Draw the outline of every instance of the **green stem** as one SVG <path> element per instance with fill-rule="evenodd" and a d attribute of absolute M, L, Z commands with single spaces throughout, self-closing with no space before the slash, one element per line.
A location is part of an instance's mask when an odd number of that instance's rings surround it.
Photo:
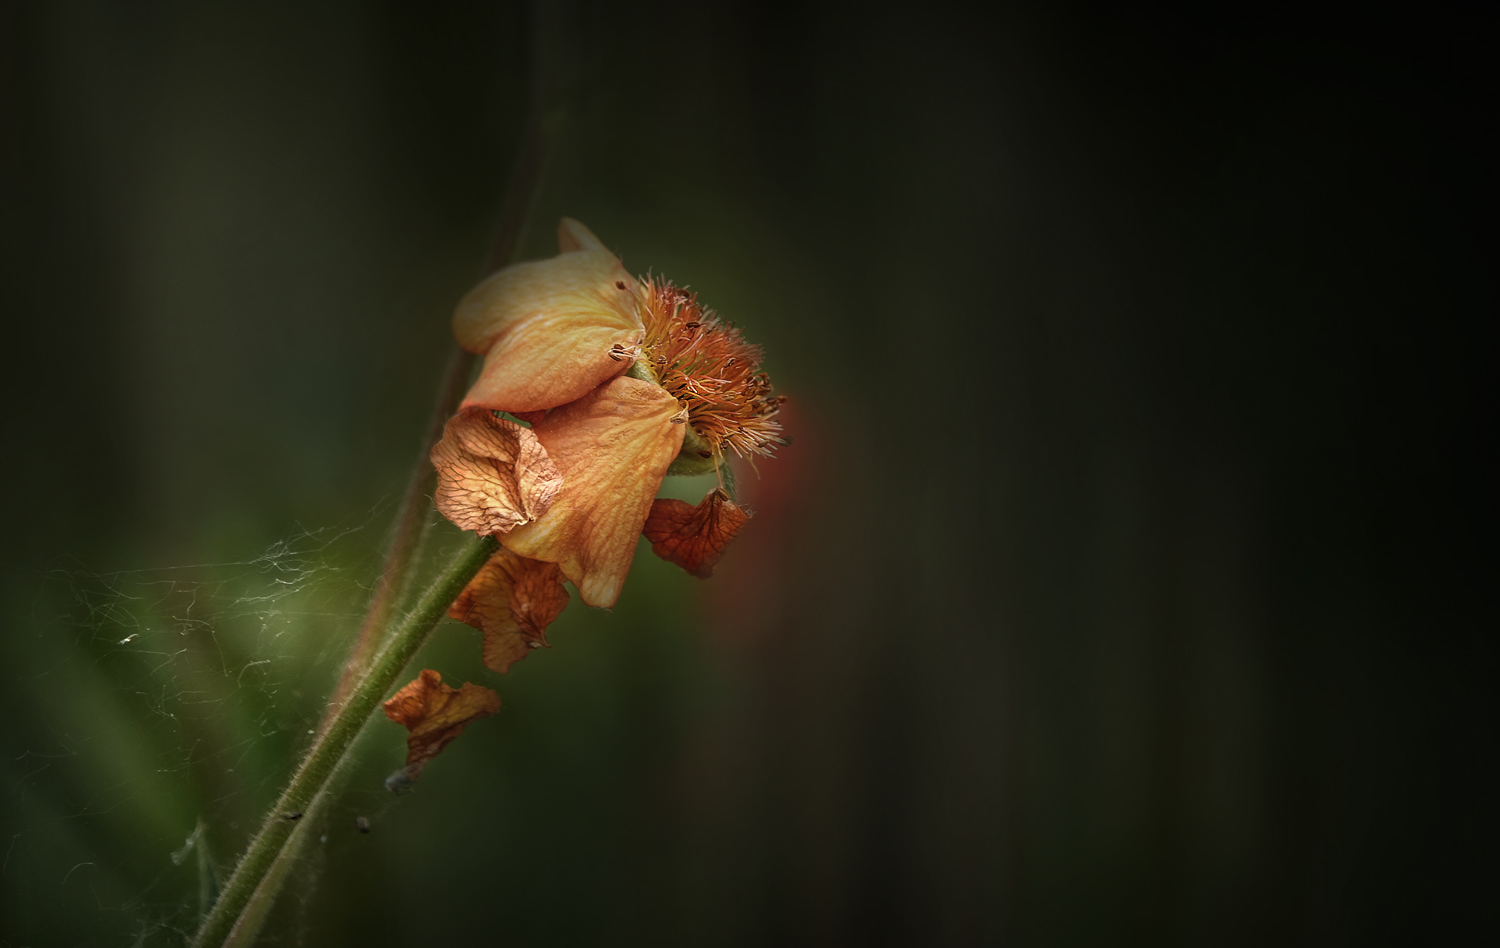
<path fill-rule="evenodd" d="M 270 912 L 291 869 L 301 857 L 311 838 L 326 830 L 328 811 L 341 785 L 339 781 L 346 768 L 341 763 L 322 792 L 317 795 L 310 809 L 305 812 L 285 845 L 280 851 L 226 937 L 223 948 L 248 948 L 253 944 Z"/>
<path fill-rule="evenodd" d="M 301 847 L 293 835 L 329 804 L 331 781 L 368 718 L 451 603 L 497 547 L 494 540 L 473 538 L 390 633 L 386 632 L 410 578 L 423 531 L 431 475 L 426 456 L 452 409 L 440 406 L 407 491 L 380 579 L 333 701 L 310 751 L 218 898 L 194 940 L 194 946 L 248 945 L 253 941 Z M 515 260 L 538 196 L 554 142 L 582 89 L 580 64 L 592 60 L 587 56 L 569 57 L 567 12 L 549 0 L 534 0 L 532 12 L 532 101 L 526 129 L 498 217 L 495 237 L 484 264 L 485 274 Z M 459 353 L 449 369 L 441 405 L 455 404 L 467 381 L 473 358 Z"/>
<path fill-rule="evenodd" d="M 323 723 L 326 728 L 333 707 L 343 700 L 351 685 L 380 643 L 380 636 L 402 595 L 421 536 L 435 474 L 427 456 L 443 434 L 445 423 L 457 409 L 468 383 L 474 361 L 474 355 L 456 349 L 450 361 L 421 451 L 406 490 L 383 568 L 356 640 Z M 568 113 L 566 107 L 548 106 L 540 98 L 532 104 L 522 140 L 498 216 L 495 233 L 481 270 L 483 277 L 515 261 L 541 188 L 554 142 Z M 540 89 L 542 64 L 537 62 L 533 84 Z"/>
<path fill-rule="evenodd" d="M 466 388 L 473 361 L 471 354 L 456 348 L 451 358 L 397 517 L 385 561 L 359 632 L 321 726 L 325 728 L 382 642 L 382 636 L 405 590 L 430 506 L 429 500 L 435 479 L 435 470 L 428 458 L 433 447 L 441 437 L 447 420 L 456 410 Z"/>
<path fill-rule="evenodd" d="M 300 857 L 309 837 L 322 822 L 333 793 L 326 791 L 318 794 L 311 807 L 298 822 L 286 844 L 279 852 L 234 923 L 223 944 L 223 948 L 247 948 L 252 945 L 269 913 L 292 866 Z"/>
<path fill-rule="evenodd" d="M 223 945 L 274 865 L 281 861 L 278 876 L 292 858 L 287 845 L 303 818 L 323 802 L 321 797 L 359 732 L 456 597 L 497 548 L 495 539 L 472 537 L 394 628 L 385 647 L 380 651 L 311 748 L 291 782 L 255 838 L 195 938 L 194 948 L 218 948 Z M 263 917 L 270 904 L 256 903 L 253 914 Z M 274 887 L 267 886 L 268 900 L 275 897 Z"/>

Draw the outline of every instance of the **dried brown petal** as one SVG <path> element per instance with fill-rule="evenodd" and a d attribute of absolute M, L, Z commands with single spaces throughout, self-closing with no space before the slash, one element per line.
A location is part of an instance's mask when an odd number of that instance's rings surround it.
<path fill-rule="evenodd" d="M 496 417 L 487 410 L 473 409 L 460 412 L 447 422 L 443 439 L 431 451 L 431 460 L 438 473 L 434 500 L 439 511 L 462 529 L 474 531 L 482 536 L 502 534 L 545 515 L 562 486 L 562 476 L 532 431 L 514 422 Z"/>
<path fill-rule="evenodd" d="M 567 405 L 552 410 L 533 428 L 566 480 L 550 513 L 540 521 L 520 527 L 500 539 L 507 549 L 529 558 L 558 563 L 587 605 L 604 608 L 615 606 L 634 555 L 640 530 L 667 469 L 681 449 L 684 426 L 673 422 L 681 406 L 659 386 L 624 376 Z"/>
<path fill-rule="evenodd" d="M 427 669 L 383 704 L 387 717 L 408 728 L 408 752 L 404 774 L 414 780 L 427 763 L 436 756 L 471 723 L 479 718 L 493 714 L 500 709 L 500 700 L 493 690 L 467 682 L 459 690 L 443 684 L 439 672 Z"/>
<path fill-rule="evenodd" d="M 556 564 L 527 559 L 502 548 L 491 558 L 450 607 L 448 615 L 484 632 L 483 661 L 490 670 L 502 673 L 536 647 L 547 646 L 545 630 L 567 606 L 570 597 L 564 586 L 562 572 Z"/>
<path fill-rule="evenodd" d="M 708 578 L 730 542 L 750 516 L 730 499 L 723 489 L 714 489 L 695 507 L 681 500 L 657 498 L 642 530 L 657 555 L 681 567 L 699 578 Z"/>

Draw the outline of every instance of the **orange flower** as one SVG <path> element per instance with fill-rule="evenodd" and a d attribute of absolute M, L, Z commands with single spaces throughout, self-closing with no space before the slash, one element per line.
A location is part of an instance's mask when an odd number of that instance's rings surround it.
<path fill-rule="evenodd" d="M 609 607 L 616 603 L 648 515 L 673 537 L 651 536 L 662 555 L 704 576 L 746 516 L 722 491 L 726 448 L 743 457 L 769 456 L 781 441 L 775 417 L 781 402 L 759 368 L 760 350 L 698 303 L 695 295 L 659 278 L 634 279 L 597 237 L 579 222 L 564 218 L 559 227 L 559 254 L 553 259 L 512 265 L 483 281 L 458 304 L 454 332 L 465 349 L 485 355 L 481 373 L 432 458 L 441 475 L 436 501 L 441 512 L 464 528 L 498 536 L 505 549 L 522 558 L 556 565 L 590 606 Z M 666 474 L 698 474 L 720 471 L 721 489 L 706 497 L 701 517 L 652 505 Z M 474 609 L 463 610 L 476 626 L 481 613 L 504 614 L 502 609 Z M 494 414 L 504 412 L 532 425 L 530 429 Z M 527 636 L 528 645 L 542 640 L 539 628 Z"/>

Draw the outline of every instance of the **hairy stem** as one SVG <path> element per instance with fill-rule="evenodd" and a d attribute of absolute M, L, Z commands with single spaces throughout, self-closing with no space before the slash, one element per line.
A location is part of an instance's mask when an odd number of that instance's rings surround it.
<path fill-rule="evenodd" d="M 445 422 L 456 410 L 467 384 L 473 360 L 469 353 L 456 349 L 450 359 L 428 427 L 406 488 L 383 566 L 358 634 L 320 729 L 325 729 L 378 648 L 408 582 L 430 506 L 429 501 L 435 478 L 435 471 L 428 459 L 431 451 L 442 435 Z"/>
<path fill-rule="evenodd" d="M 220 948 L 243 914 L 262 919 L 276 893 L 270 885 L 265 904 L 257 900 L 251 911 L 252 898 L 279 860 L 278 877 L 292 856 L 287 844 L 307 814 L 324 801 L 320 798 L 357 735 L 458 594 L 499 546 L 493 538 L 472 537 L 422 594 L 413 608 L 398 620 L 385 647 L 373 658 L 367 671 L 357 680 L 344 704 L 338 708 L 327 728 L 318 736 L 292 780 L 237 867 L 193 942 L 195 948 Z"/>
<path fill-rule="evenodd" d="M 436 473 L 427 458 L 442 435 L 446 421 L 456 411 L 468 383 L 475 357 L 456 348 L 447 368 L 427 431 L 406 489 L 383 567 L 359 632 L 322 726 L 326 728 L 334 709 L 346 696 L 349 688 L 379 646 L 381 634 L 404 591 L 420 540 Z M 499 213 L 494 237 L 482 268 L 484 275 L 515 261 L 542 182 L 552 144 L 566 113 L 560 109 L 548 110 L 537 104 L 532 111 Z"/>
<path fill-rule="evenodd" d="M 451 361 L 441 394 L 399 512 L 385 561 L 357 639 L 323 723 L 306 757 L 199 929 L 193 946 L 251 945 L 301 847 L 298 828 L 313 821 L 331 800 L 331 783 L 367 719 L 452 602 L 497 547 L 493 539 L 472 539 L 427 589 L 412 608 L 391 627 L 409 582 L 422 537 L 433 474 L 427 458 L 464 391 L 472 365 L 472 356 L 458 352 Z M 483 265 L 485 275 L 515 260 L 558 134 L 581 93 L 588 55 L 574 55 L 566 38 L 578 28 L 581 10 L 553 0 L 533 0 L 531 14 L 531 102 L 526 128 L 498 216 L 494 238 Z"/>
<path fill-rule="evenodd" d="M 472 370 L 474 355 L 455 348 L 444 377 L 437 402 L 399 510 L 383 567 L 359 632 L 322 726 L 326 728 L 333 711 L 379 646 L 381 634 L 404 593 L 421 539 L 435 472 L 428 460 L 432 448 L 441 437 L 447 420 L 458 408 Z M 534 13 L 533 99 L 524 133 L 498 213 L 494 235 L 481 267 L 484 276 L 515 261 L 536 203 L 554 143 L 569 111 L 565 101 L 549 105 L 542 89 L 549 44 L 544 40 L 541 9 Z"/>

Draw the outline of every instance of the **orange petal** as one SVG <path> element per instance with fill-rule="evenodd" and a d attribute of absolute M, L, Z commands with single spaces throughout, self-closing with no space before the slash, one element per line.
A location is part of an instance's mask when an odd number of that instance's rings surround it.
<path fill-rule="evenodd" d="M 443 439 L 432 449 L 431 458 L 439 476 L 434 498 L 438 510 L 463 530 L 473 530 L 482 536 L 506 533 L 547 513 L 562 485 L 561 475 L 533 431 L 507 420 L 497 418 L 485 409 L 462 411 L 447 422 Z"/>
<path fill-rule="evenodd" d="M 500 709 L 500 700 L 493 690 L 467 682 L 460 689 L 455 689 L 442 683 L 440 672 L 428 669 L 423 672 L 384 703 L 383 707 L 388 718 L 407 727 L 409 733 L 405 775 L 414 780 L 423 767 L 461 733 L 466 726 L 479 718 L 493 714 Z"/>
<path fill-rule="evenodd" d="M 565 252 L 583 250 L 604 250 L 608 249 L 598 237 L 587 227 L 575 219 L 568 217 L 562 217 L 558 229 L 559 252 Z"/>
<path fill-rule="evenodd" d="M 559 229 L 560 254 L 549 260 L 516 264 L 495 273 L 469 292 L 457 307 L 453 321 L 455 336 L 466 350 L 487 355 L 481 375 L 465 398 L 464 405 L 514 412 L 548 409 L 577 399 L 627 369 L 630 361 L 609 354 L 614 347 L 630 347 L 639 343 L 645 330 L 636 309 L 637 283 L 608 249 L 583 225 L 566 218 Z"/>
<path fill-rule="evenodd" d="M 653 504 L 643 530 L 655 553 L 700 578 L 708 578 L 730 542 L 750 516 L 730 499 L 725 491 L 715 488 L 695 507 L 683 501 L 672 499 L 658 499 Z"/>
<path fill-rule="evenodd" d="M 546 646 L 545 630 L 567 606 L 570 597 L 563 585 L 563 576 L 557 565 L 524 558 L 502 548 L 488 562 L 468 585 L 449 609 L 449 615 L 484 632 L 483 661 L 490 670 L 502 673 L 537 647 Z"/>
<path fill-rule="evenodd" d="M 685 426 L 672 423 L 681 410 L 676 400 L 657 385 L 630 378 L 618 378 L 578 401 L 552 411 L 533 428 L 563 476 L 563 487 L 547 516 L 512 531 L 501 539 L 507 548 L 523 556 L 558 564 L 589 606 L 611 607 L 617 600 L 632 559 L 637 538 L 667 467 L 680 450 Z"/>

